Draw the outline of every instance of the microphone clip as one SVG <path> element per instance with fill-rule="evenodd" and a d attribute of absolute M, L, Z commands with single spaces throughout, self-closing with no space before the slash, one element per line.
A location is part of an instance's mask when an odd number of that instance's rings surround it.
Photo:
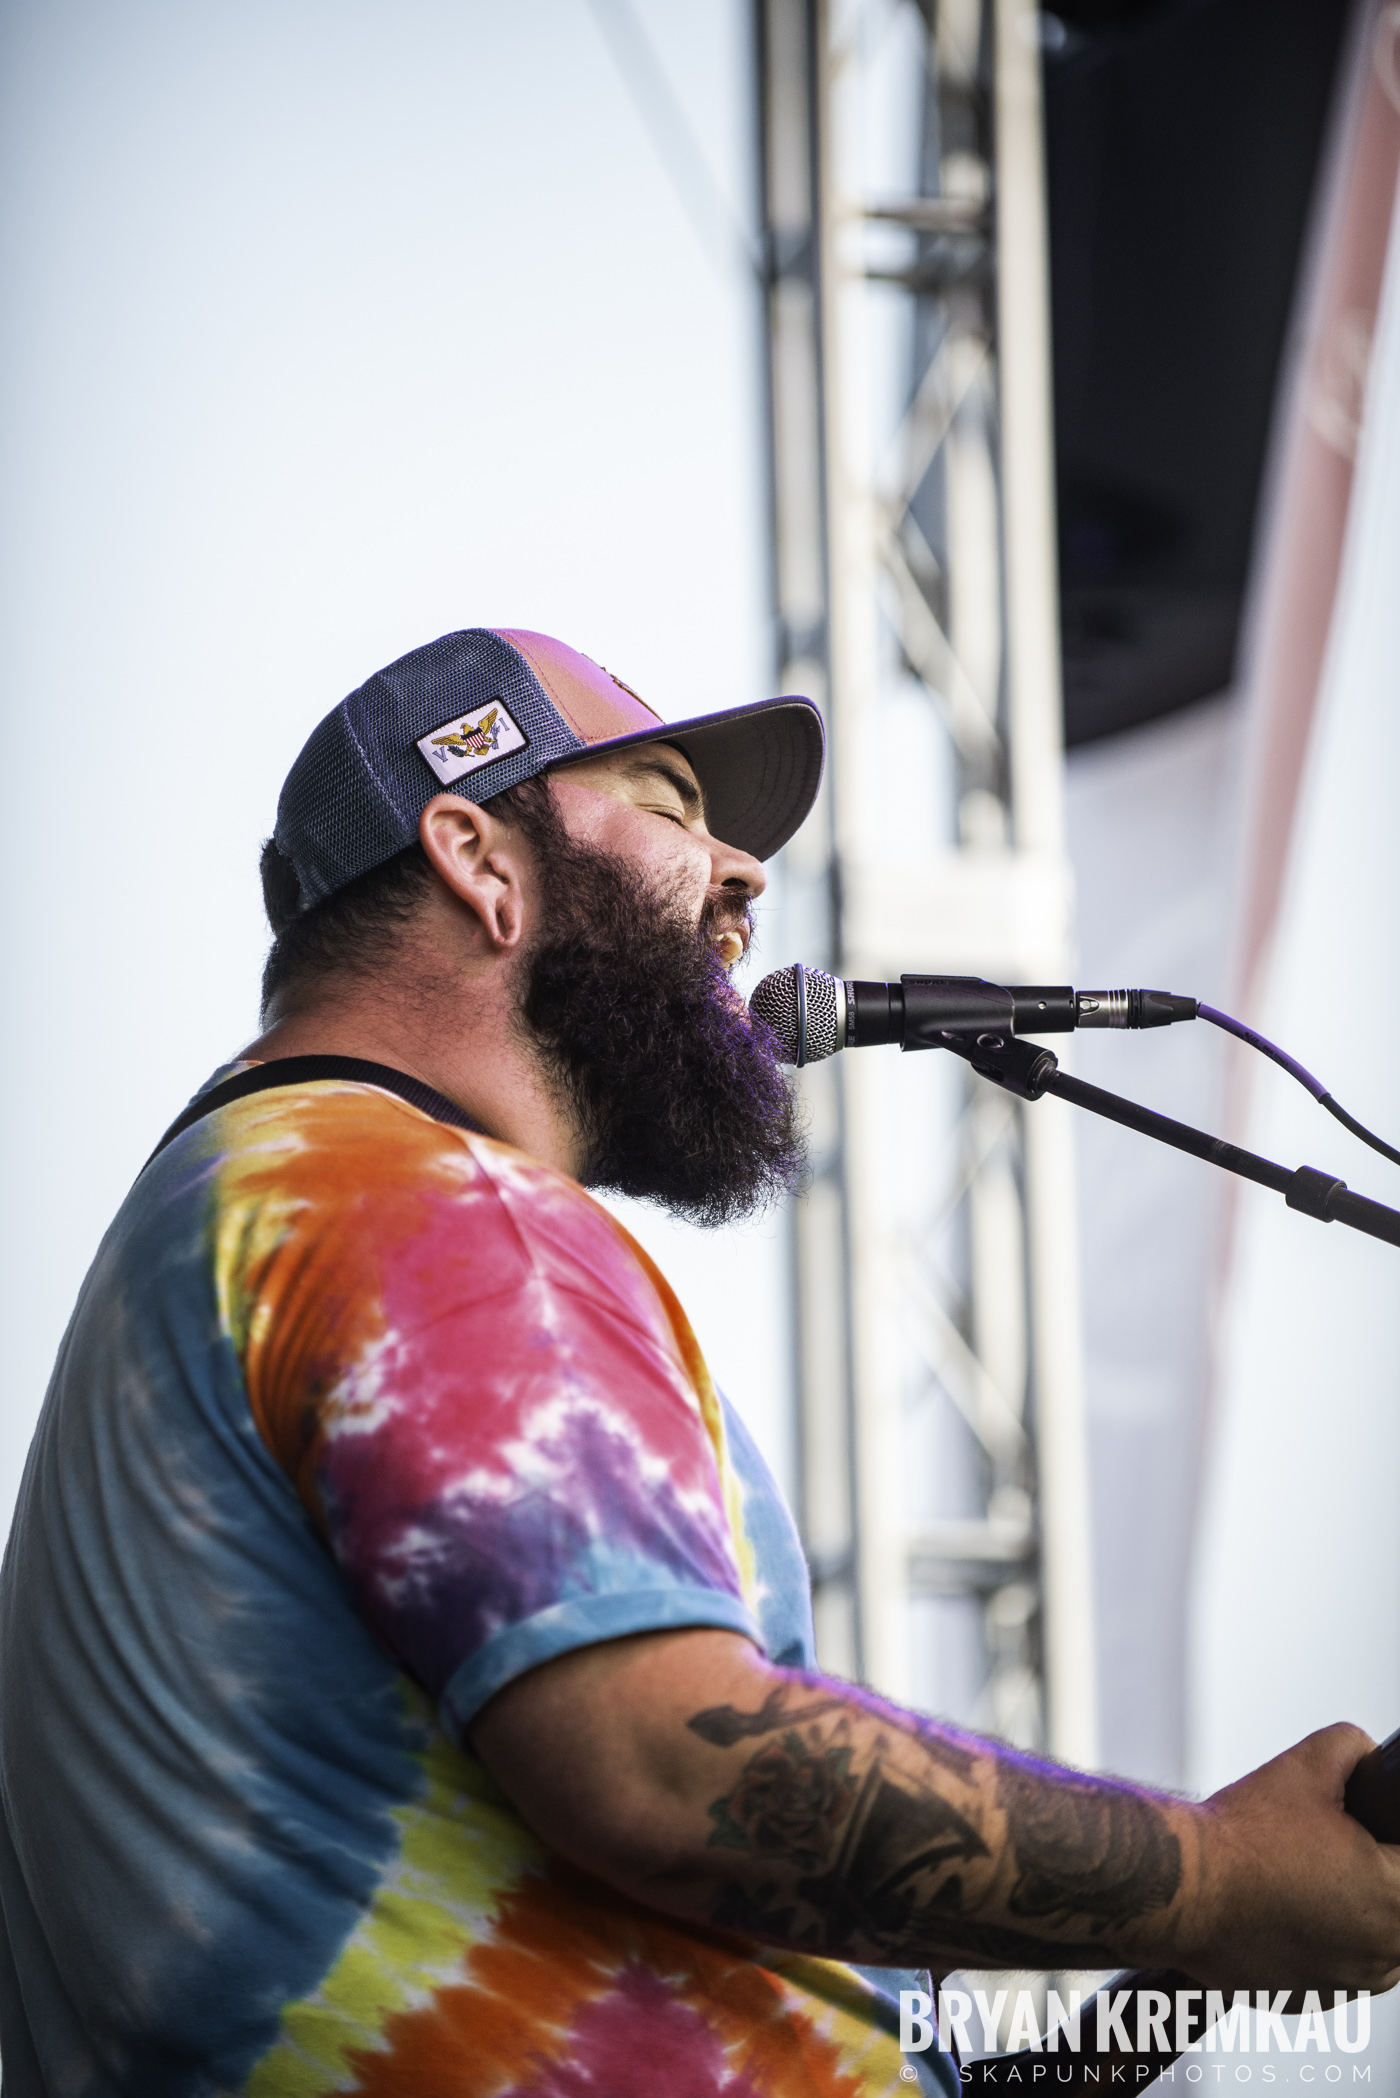
<path fill-rule="evenodd" d="M 1022 1099 L 1033 1102 L 1042 1098 L 1058 1069 L 1058 1060 L 1051 1050 L 1005 1033 L 987 1031 L 972 1035 L 943 1030 L 936 1044 L 968 1061 L 977 1074 Z"/>

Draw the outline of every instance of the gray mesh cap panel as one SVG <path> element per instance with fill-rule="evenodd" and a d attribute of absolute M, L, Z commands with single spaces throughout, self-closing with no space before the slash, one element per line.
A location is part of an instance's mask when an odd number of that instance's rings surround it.
<path fill-rule="evenodd" d="M 295 868 L 304 904 L 318 901 L 360 873 L 397 853 L 412 839 L 390 804 L 383 798 L 369 773 L 341 705 L 318 724 L 289 773 L 279 800 L 273 841 Z"/>
<path fill-rule="evenodd" d="M 472 709 L 500 700 L 528 740 L 525 746 L 478 768 L 445 789 L 482 803 L 553 762 L 584 749 L 518 650 L 487 629 L 451 633 L 404 656 L 366 681 L 317 727 L 288 775 L 278 806 L 275 842 L 296 869 L 305 904 L 313 903 L 402 850 L 415 839 L 420 811 L 443 788 L 417 747 L 417 740 Z"/>

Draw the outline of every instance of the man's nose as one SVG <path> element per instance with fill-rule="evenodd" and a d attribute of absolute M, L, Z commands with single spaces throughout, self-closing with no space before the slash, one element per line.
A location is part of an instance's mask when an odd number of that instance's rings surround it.
<path fill-rule="evenodd" d="M 750 897 L 756 898 L 762 895 L 767 885 L 767 879 L 761 862 L 751 855 L 717 840 L 711 840 L 711 884 L 715 887 L 742 887 Z"/>

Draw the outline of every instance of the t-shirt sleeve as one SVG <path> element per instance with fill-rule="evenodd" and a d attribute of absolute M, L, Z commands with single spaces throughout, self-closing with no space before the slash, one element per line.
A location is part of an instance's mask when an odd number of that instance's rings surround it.
<path fill-rule="evenodd" d="M 649 1629 L 723 1627 L 763 1642 L 742 1590 L 713 1433 L 665 1305 L 624 1235 L 574 1184 L 499 1147 L 433 1132 L 424 1160 L 395 1156 L 352 1200 L 330 1189 L 318 1201 L 307 1148 L 282 1163 L 286 1230 L 261 1233 L 271 1252 L 244 1279 L 243 1361 L 254 1420 L 320 1526 L 360 1613 L 406 1671 L 437 1699 L 445 1722 L 459 1738 L 484 1702 L 514 1676 L 577 1647 Z M 288 1202 L 287 1172 L 301 1184 Z"/>

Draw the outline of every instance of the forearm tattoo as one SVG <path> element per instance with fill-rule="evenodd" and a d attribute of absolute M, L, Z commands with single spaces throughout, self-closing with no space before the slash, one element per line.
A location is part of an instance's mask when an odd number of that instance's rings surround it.
<path fill-rule="evenodd" d="M 1127 1786 L 1045 1770 L 1008 1750 L 973 1750 L 859 1692 L 797 1679 L 774 1690 L 756 1713 L 722 1705 L 694 1715 L 689 1728 L 717 1748 L 758 1741 L 731 1788 L 709 1806 L 709 1846 L 744 1854 L 759 1867 L 725 1878 L 711 1915 L 715 1925 L 813 1952 L 912 1965 L 946 1954 L 957 1963 L 1111 1965 L 1103 1935 L 1172 1900 L 1182 1879 L 1180 1846 L 1160 1805 Z M 978 1761 L 996 1757 L 995 1808 L 1000 1810 L 1015 1880 L 1002 1904 L 1018 1924 L 983 1919 L 976 1913 L 994 1855 L 984 1830 L 990 1804 L 974 1783 Z"/>

